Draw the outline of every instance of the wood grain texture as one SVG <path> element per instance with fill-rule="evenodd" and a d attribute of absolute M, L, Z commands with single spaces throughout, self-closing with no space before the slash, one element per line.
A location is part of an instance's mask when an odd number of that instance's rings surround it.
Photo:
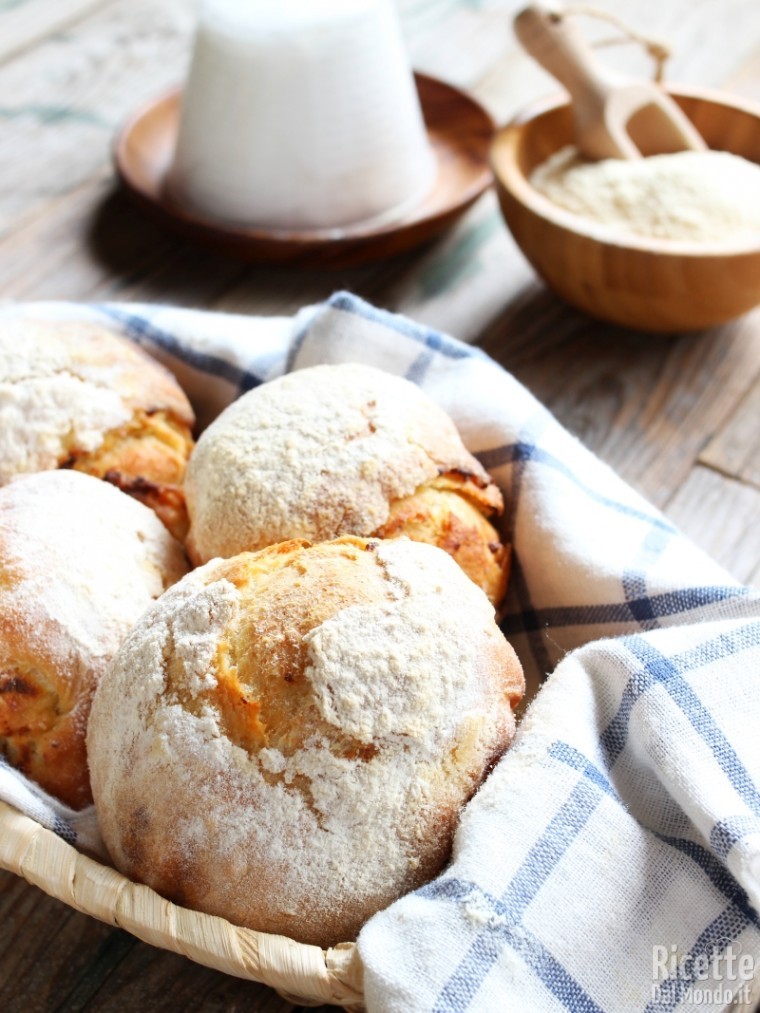
<path fill-rule="evenodd" d="M 533 107 L 498 133 L 491 153 L 497 192 L 504 216 L 522 252 L 553 290 L 572 305 L 594 316 L 615 324 L 658 333 L 681 332 L 717 325 L 738 317 L 760 303 L 760 239 L 713 244 L 642 237 L 605 230 L 554 205 L 534 189 L 529 178 L 536 167 L 575 139 L 574 118 L 566 98 Z M 728 151 L 760 165 L 760 108 L 710 92 L 679 88 L 670 94 L 711 148 Z M 594 144 L 601 145 L 605 137 L 593 130 Z"/>
<path fill-rule="evenodd" d="M 760 431 L 760 382 L 756 382 L 743 398 L 735 406 L 725 425 L 714 434 L 705 448 L 699 455 L 699 462 L 760 489 L 760 456 L 757 451 L 758 435 Z"/>
<path fill-rule="evenodd" d="M 62 31 L 106 4 L 109 0 L 4 0 L 0 5 L 0 62 L 4 62 L 37 44 L 54 33 Z"/>
<path fill-rule="evenodd" d="M 641 0 L 637 3 L 618 0 L 598 0 L 593 6 L 616 16 L 645 35 L 665 41 L 672 51 L 666 67 L 666 80 L 701 87 L 725 87 L 751 98 L 757 77 L 756 55 L 760 44 L 760 10 L 754 0 L 701 0 L 691 4 L 678 0 Z M 510 18 L 524 5 L 520 0 L 500 0 L 487 10 L 491 18 L 491 59 L 482 59 L 480 77 L 473 76 L 468 82 L 502 125 L 534 100 L 557 92 L 557 82 L 522 50 L 508 26 Z M 637 45 L 629 44 L 600 49 L 597 55 L 605 64 L 625 74 L 652 76 L 652 63 Z M 608 26 L 583 17 L 579 22 L 592 39 L 608 38 L 615 35 Z M 431 72 L 446 77 L 445 72 L 432 57 L 424 66 Z M 483 57 L 488 50 L 481 41 Z M 494 56 L 498 44 L 500 55 Z"/>
<path fill-rule="evenodd" d="M 174 241 L 161 230 L 151 224 L 116 187 L 108 171 L 29 217 L 25 226 L 0 239 L 0 292 L 20 300 L 75 298 L 82 301 L 139 299 L 205 305 L 242 277 L 241 264 L 198 251 L 196 247 Z"/>
<path fill-rule="evenodd" d="M 700 547 L 742 582 L 756 586 L 760 584 L 760 491 L 706 467 L 695 467 L 666 506 L 668 516 Z"/>
<path fill-rule="evenodd" d="M 537 284 L 532 291 L 490 326 L 481 344 L 535 393 L 567 428 L 616 469 L 629 482 L 662 509 L 686 479 L 706 442 L 727 423 L 736 403 L 744 396 L 760 373 L 760 315 L 758 311 L 724 328 L 678 336 L 650 336 L 589 321 L 582 313 L 570 314 L 559 300 Z"/>
<path fill-rule="evenodd" d="M 191 0 L 135 0 L 131 3 L 109 3 L 64 33 L 55 34 L 0 68 L 0 235 L 19 228 L 21 221 L 105 170 L 110 171 L 111 146 L 116 128 L 136 106 L 181 79 L 187 62 L 189 38 L 193 22 Z"/>

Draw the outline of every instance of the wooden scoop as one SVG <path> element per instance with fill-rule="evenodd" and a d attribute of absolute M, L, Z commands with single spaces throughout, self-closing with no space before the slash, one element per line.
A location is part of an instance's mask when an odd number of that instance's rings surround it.
<path fill-rule="evenodd" d="M 518 39 L 525 49 L 569 91 L 572 100 L 577 146 L 584 156 L 593 160 L 608 158 L 634 159 L 643 156 L 689 150 L 706 150 L 706 144 L 677 104 L 654 82 L 627 79 L 601 67 L 584 37 L 557 6 L 550 7 L 537 3 L 529 6 L 515 17 L 514 28 Z"/>

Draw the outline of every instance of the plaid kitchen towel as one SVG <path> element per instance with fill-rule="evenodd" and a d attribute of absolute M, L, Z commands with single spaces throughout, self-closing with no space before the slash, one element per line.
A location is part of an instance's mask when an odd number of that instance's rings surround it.
<path fill-rule="evenodd" d="M 451 863 L 441 877 L 372 918 L 359 937 L 369 1011 L 505 1012 L 725 1010 L 747 1000 L 760 951 L 760 595 L 733 580 L 560 426 L 520 384 L 478 350 L 340 292 L 322 306 L 308 308 L 294 318 L 260 319 L 144 305 L 27 304 L 0 309 L 0 315 L 99 319 L 138 342 L 174 370 L 206 422 L 238 394 L 285 372 L 319 363 L 363 362 L 415 380 L 454 418 L 467 444 L 494 476 L 506 496 L 508 537 L 515 549 L 510 593 L 502 626 L 521 657 L 532 693 L 549 677 L 522 720 L 516 743 L 463 813 Z M 0 795 L 79 845 L 94 848 L 88 814 L 74 820 L 32 789 L 31 810 L 13 773 L 0 767 Z"/>

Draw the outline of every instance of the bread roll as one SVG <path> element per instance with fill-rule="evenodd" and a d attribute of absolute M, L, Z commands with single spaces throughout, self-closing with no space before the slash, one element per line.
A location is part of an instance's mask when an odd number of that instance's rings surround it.
<path fill-rule="evenodd" d="M 131 342 L 96 324 L 20 319 L 0 322 L 0 486 L 19 474 L 69 467 L 105 479 L 151 507 L 175 536 L 183 540 L 188 527 L 182 485 L 186 464 L 192 445 L 193 412 L 184 394 L 170 373 Z"/>
<path fill-rule="evenodd" d="M 161 592 L 187 571 L 183 550 L 149 509 L 96 478 L 70 471 L 52 471 L 21 477 L 0 489 L 0 749 L 5 757 L 52 794 L 76 809 L 92 801 L 85 752 L 86 723 L 95 685 L 133 623 Z"/>
<path fill-rule="evenodd" d="M 477 460 L 466 450 L 451 419 L 412 382 L 369 367 L 349 364 L 303 369 L 250 391 L 229 407 L 201 436 L 188 467 L 186 490 L 190 520 L 188 553 L 196 564 L 300 536 L 316 543 L 345 535 L 393 537 L 406 536 L 439 546 L 451 554 L 497 606 L 506 589 L 509 553 L 488 518 L 502 511 L 501 494 Z"/>
<path fill-rule="evenodd" d="M 88 735 L 88 751 L 99 824 L 116 867 L 174 901 L 242 925 L 323 946 L 354 938 L 369 915 L 435 875 L 447 860 L 458 812 L 514 735 L 512 708 L 524 691 L 522 668 L 494 622 L 493 606 L 442 550 L 407 540 L 383 541 L 346 538 L 319 544 L 291 541 L 202 566 L 169 590 L 134 627 L 96 691 Z"/>

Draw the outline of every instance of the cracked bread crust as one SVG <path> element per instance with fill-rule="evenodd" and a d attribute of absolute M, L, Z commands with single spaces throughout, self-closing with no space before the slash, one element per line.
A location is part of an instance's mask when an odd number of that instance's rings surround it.
<path fill-rule="evenodd" d="M 409 496 L 393 501 L 390 505 L 388 521 L 372 534 L 382 538 L 405 537 L 437 546 L 449 554 L 476 585 L 480 587 L 496 608 L 501 604 L 505 596 L 509 578 L 511 555 L 510 547 L 501 542 L 500 535 L 484 514 L 488 507 L 483 501 L 482 490 L 465 476 L 449 472 L 425 484 Z"/>
<path fill-rule="evenodd" d="M 387 541 L 345 538 L 313 546 L 299 539 L 204 565 L 177 584 L 137 623 L 96 692 L 88 735 L 88 752 L 99 823 L 110 854 L 119 870 L 175 901 L 249 927 L 324 946 L 354 938 L 368 916 L 435 875 L 447 859 L 459 811 L 513 737 L 513 709 L 523 692 L 521 666 L 494 622 L 492 606 L 443 551 L 407 540 Z"/>
<path fill-rule="evenodd" d="M 190 518 L 187 552 L 196 564 L 300 536 L 316 543 L 345 535 L 397 537 L 403 535 L 440 546 L 468 563 L 465 570 L 498 606 L 506 585 L 508 554 L 494 525 L 486 518 L 499 516 L 503 506 L 500 492 L 476 458 L 466 450 L 451 419 L 413 383 L 380 370 L 355 364 L 316 366 L 292 373 L 252 390 L 233 403 L 201 436 L 190 460 L 185 486 Z M 412 516 L 398 506 L 408 497 L 417 497 Z"/>
<path fill-rule="evenodd" d="M 0 753 L 50 793 L 77 810 L 92 801 L 86 758 L 85 729 L 95 685 L 132 624 L 151 602 L 185 573 L 187 568 L 181 546 L 172 538 L 151 511 L 96 478 L 67 471 L 52 471 L 21 477 L 0 489 Z"/>
<path fill-rule="evenodd" d="M 193 444 L 192 437 L 187 427 L 165 411 L 149 413 L 137 408 L 128 423 L 118 429 L 107 432 L 98 448 L 90 453 L 73 452 L 63 465 L 105 480 L 153 510 L 171 534 L 182 543 L 185 539 L 189 525 L 183 487 L 184 474 Z"/>
<path fill-rule="evenodd" d="M 153 490 L 150 505 L 176 537 L 184 538 L 188 526 L 182 486 L 187 459 L 193 446 L 191 431 L 195 419 L 188 400 L 170 373 L 135 345 L 99 325 L 74 322 L 51 322 L 22 319 L 5 322 L 0 326 L 0 486 L 16 475 L 69 467 L 103 478 L 138 497 L 140 483 L 149 483 Z"/>

